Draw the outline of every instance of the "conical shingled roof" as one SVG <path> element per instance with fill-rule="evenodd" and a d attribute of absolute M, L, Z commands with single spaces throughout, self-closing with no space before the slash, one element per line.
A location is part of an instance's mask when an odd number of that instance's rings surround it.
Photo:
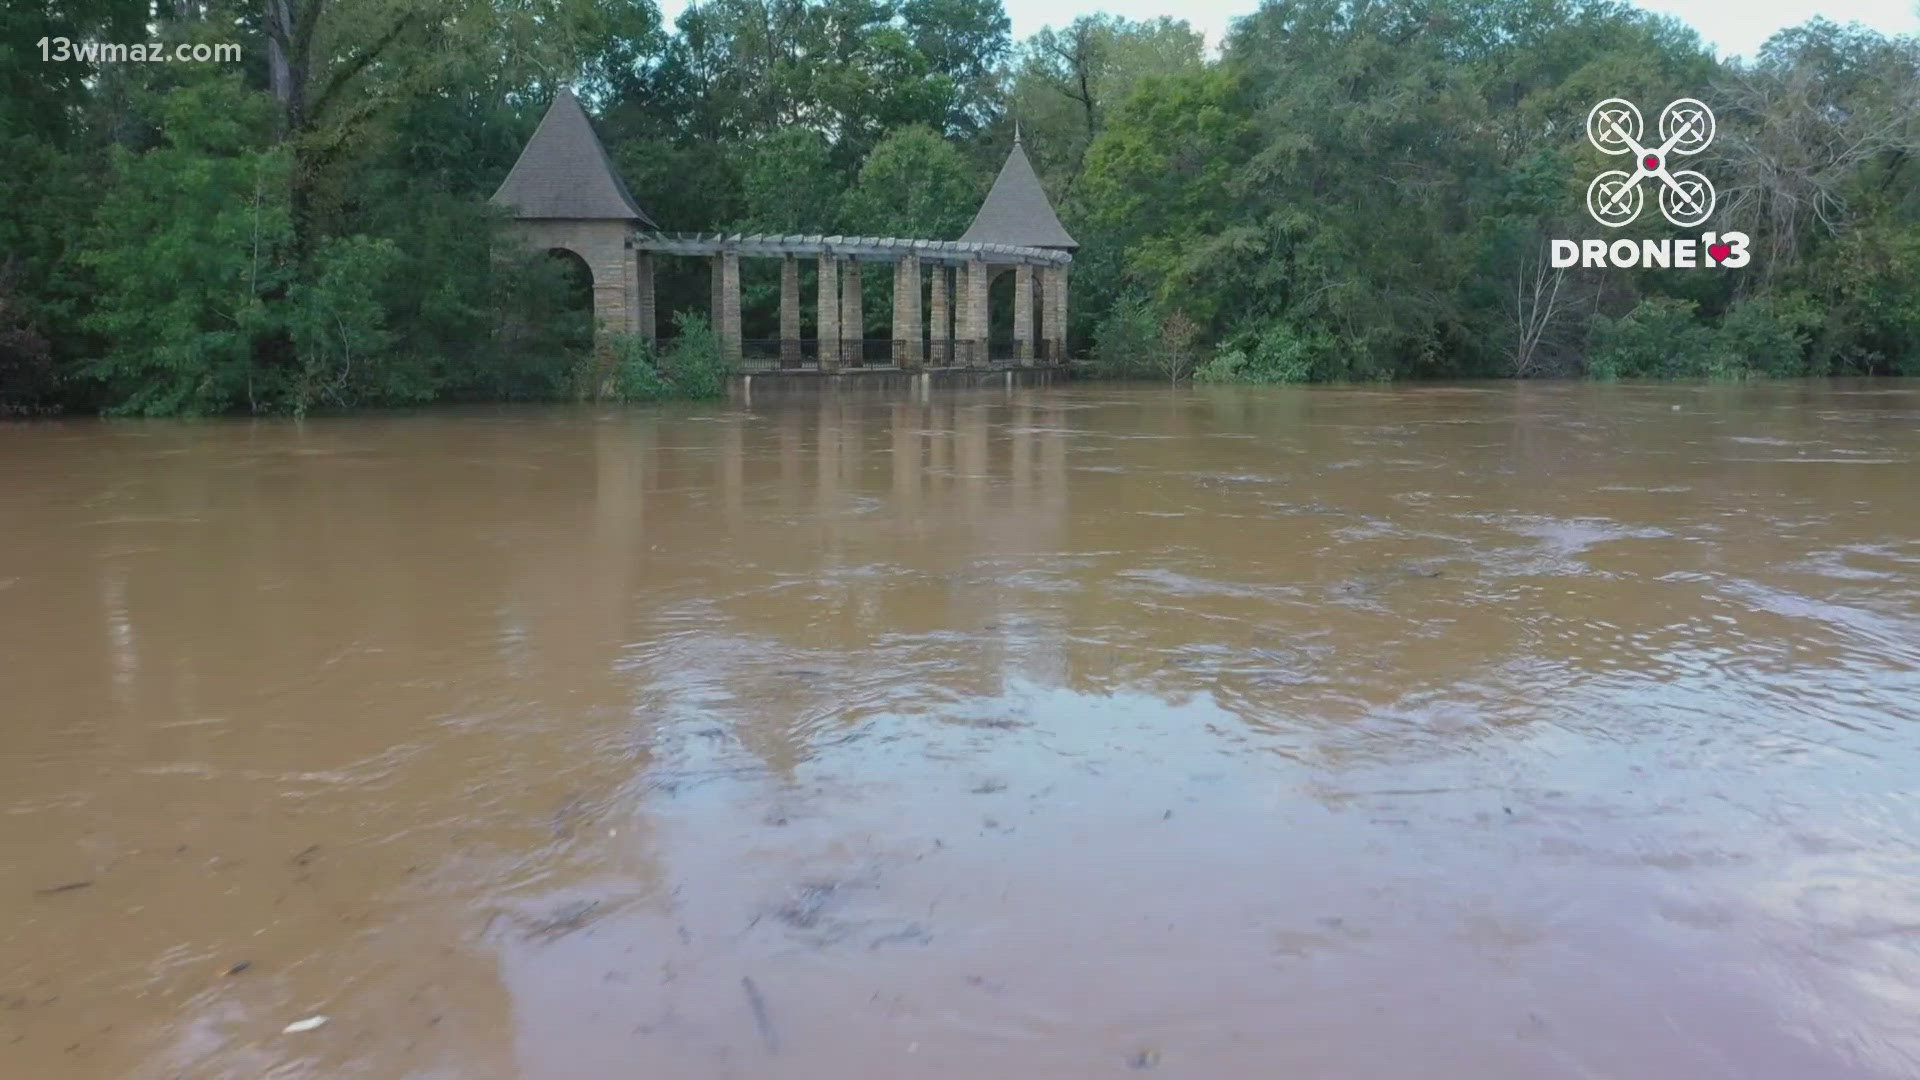
<path fill-rule="evenodd" d="M 964 242 L 979 242 L 1074 250 L 1080 247 L 1061 224 L 1023 148 L 1017 131 L 1009 156 L 971 225 L 959 239 Z"/>
<path fill-rule="evenodd" d="M 576 96 L 563 87 L 490 202 L 511 208 L 518 218 L 632 220 L 657 229 L 649 215 L 639 208 L 597 136 Z"/>

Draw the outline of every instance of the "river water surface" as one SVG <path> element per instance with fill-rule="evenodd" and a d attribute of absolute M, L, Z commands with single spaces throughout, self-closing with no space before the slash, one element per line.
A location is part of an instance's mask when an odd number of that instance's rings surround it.
<path fill-rule="evenodd" d="M 9 1078 L 1261 1078 L 1869 1078 L 1920 1076 L 1920 389 L 1897 383 L 1713 388 L 1522 385 L 1264 391 L 1095 388 L 668 411 L 516 411 L 275 423 L 56 423 L 0 427 L 0 1075 Z"/>

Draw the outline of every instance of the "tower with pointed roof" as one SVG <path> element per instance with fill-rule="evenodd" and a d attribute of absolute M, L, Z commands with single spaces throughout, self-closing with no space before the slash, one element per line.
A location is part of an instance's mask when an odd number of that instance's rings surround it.
<path fill-rule="evenodd" d="M 651 282 L 640 279 L 652 266 L 636 259 L 630 241 L 635 230 L 657 228 L 649 215 L 639 206 L 595 132 L 581 104 L 570 89 L 562 88 L 490 202 L 511 212 L 514 220 L 512 231 L 519 241 L 538 250 L 563 250 L 579 256 L 591 274 L 595 320 L 602 328 L 651 335 L 653 318 L 642 301 L 651 299 Z"/>
<path fill-rule="evenodd" d="M 633 221 L 654 228 L 653 220 L 639 207 L 623 179 L 618 174 L 573 91 L 562 88 L 490 202 L 511 209 L 518 220 L 596 220 Z"/>
<path fill-rule="evenodd" d="M 960 238 L 964 242 L 981 242 L 1076 251 L 1079 245 L 1062 225 L 1024 150 L 1017 122 L 1014 140 L 1010 153 L 970 226 Z"/>
<path fill-rule="evenodd" d="M 1010 153 L 967 231 L 959 238 L 963 242 L 1060 251 L 1070 255 L 1080 246 L 1061 223 L 1025 151 L 1017 121 Z M 1037 355 L 1056 364 L 1065 360 L 1068 263 L 1038 266 L 1022 262 L 1011 266 L 1014 276 L 1013 349 L 1018 360 L 1030 363 Z M 1009 269 L 983 256 L 965 266 L 957 286 L 956 339 L 965 342 L 963 352 L 982 357 L 990 355 L 988 300 L 990 280 Z"/>

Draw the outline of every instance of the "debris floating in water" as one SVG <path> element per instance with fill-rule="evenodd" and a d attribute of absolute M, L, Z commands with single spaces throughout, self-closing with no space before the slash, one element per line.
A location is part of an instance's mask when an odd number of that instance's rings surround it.
<path fill-rule="evenodd" d="M 283 1033 L 300 1033 L 316 1029 L 328 1022 L 329 1018 L 323 1015 L 317 1015 L 288 1024 L 283 1030 Z"/>
<path fill-rule="evenodd" d="M 760 1034 L 769 1053 L 778 1053 L 778 1040 L 765 1001 L 758 988 L 750 977 L 743 976 L 741 982 L 747 997 Z"/>

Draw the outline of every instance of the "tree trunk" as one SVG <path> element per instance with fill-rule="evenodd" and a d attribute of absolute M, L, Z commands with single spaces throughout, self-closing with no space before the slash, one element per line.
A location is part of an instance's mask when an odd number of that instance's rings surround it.
<path fill-rule="evenodd" d="M 313 39 L 324 0 L 268 0 L 267 12 L 269 84 L 280 107 L 280 136 L 292 155 L 290 174 L 289 208 L 292 236 L 292 253 L 297 267 L 304 267 L 312 248 L 312 166 L 306 137 L 310 123 L 307 106 L 307 97 Z"/>

